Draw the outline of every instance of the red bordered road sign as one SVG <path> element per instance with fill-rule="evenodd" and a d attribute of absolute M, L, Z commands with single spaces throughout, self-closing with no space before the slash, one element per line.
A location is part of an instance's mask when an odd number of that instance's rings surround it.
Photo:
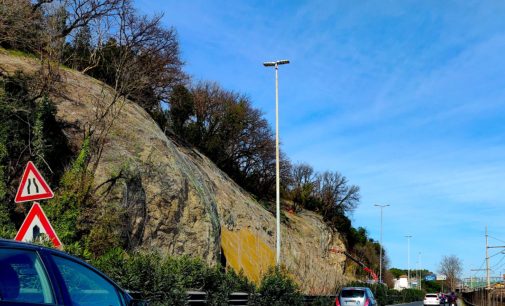
<path fill-rule="evenodd" d="M 14 239 L 17 241 L 32 242 L 35 238 L 42 233 L 46 234 L 56 248 L 60 247 L 62 244 L 42 209 L 39 203 L 35 202 L 27 215 Z"/>
<path fill-rule="evenodd" d="M 54 196 L 52 191 L 33 163 L 29 161 L 25 169 L 15 198 L 15 202 L 18 203 L 29 201 L 33 201 L 53 198 Z"/>

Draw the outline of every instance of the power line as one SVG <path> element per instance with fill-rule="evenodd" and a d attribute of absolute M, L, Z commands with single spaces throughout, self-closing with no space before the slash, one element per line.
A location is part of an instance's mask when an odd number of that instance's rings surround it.
<path fill-rule="evenodd" d="M 505 267 L 505 262 L 502 263 L 502 262 L 505 258 L 505 251 L 503 251 L 502 254 L 504 254 L 501 258 L 493 267 L 493 269 L 497 270 L 498 272 L 504 265 Z"/>
<path fill-rule="evenodd" d="M 488 257 L 491 258 L 495 256 L 500 254 L 504 254 L 503 251 L 500 251 Z"/>
<path fill-rule="evenodd" d="M 482 262 L 482 263 L 478 269 L 474 269 L 470 271 L 475 271 L 475 274 L 473 276 L 475 277 L 478 273 L 479 272 L 486 271 L 482 269 L 486 261 L 486 260 L 485 258 Z"/>
<path fill-rule="evenodd" d="M 505 259 L 505 255 L 501 257 L 501 258 L 496 264 L 491 267 L 492 271 L 494 268 L 495 270 L 497 266 L 500 265 L 501 262 Z"/>
<path fill-rule="evenodd" d="M 504 242 L 505 244 L 505 240 L 504 240 L 491 236 L 488 235 L 489 238 L 492 238 L 501 242 Z"/>

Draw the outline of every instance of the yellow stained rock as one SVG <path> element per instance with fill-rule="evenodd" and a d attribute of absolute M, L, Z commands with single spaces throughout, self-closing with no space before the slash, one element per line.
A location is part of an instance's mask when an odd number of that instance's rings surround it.
<path fill-rule="evenodd" d="M 232 267 L 236 271 L 243 270 L 246 277 L 256 283 L 258 283 L 262 276 L 269 268 L 275 264 L 275 252 L 257 235 L 256 235 L 247 229 L 242 229 L 234 231 L 230 231 L 224 226 L 221 233 L 221 243 L 223 251 L 227 261 L 227 265 Z"/>

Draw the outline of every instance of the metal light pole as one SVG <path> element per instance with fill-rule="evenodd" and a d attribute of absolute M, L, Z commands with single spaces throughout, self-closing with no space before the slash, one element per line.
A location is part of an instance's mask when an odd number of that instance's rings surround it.
<path fill-rule="evenodd" d="M 409 235 L 404 236 L 407 238 L 408 244 L 408 278 L 407 285 L 408 283 L 408 288 L 410 288 L 410 238 L 413 238 L 411 237 L 413 236 Z"/>
<path fill-rule="evenodd" d="M 417 255 L 417 261 L 419 265 L 417 268 L 419 271 L 419 278 L 418 280 L 419 284 L 418 286 L 420 291 L 422 288 L 423 274 L 421 272 L 421 253 L 420 251 Z"/>
<path fill-rule="evenodd" d="M 279 60 L 272 62 L 265 62 L 262 64 L 266 67 L 275 67 L 276 94 L 276 157 L 276 264 L 280 266 L 280 250 L 281 246 L 280 239 L 281 241 L 280 234 L 281 229 L 280 226 L 280 176 L 279 145 L 279 137 L 278 102 L 278 65 L 289 64 L 289 60 Z"/>
<path fill-rule="evenodd" d="M 382 283 L 382 264 L 383 258 L 382 254 L 383 244 L 382 237 L 383 239 L 383 208 L 390 206 L 389 204 L 383 205 L 376 204 L 373 206 L 380 207 L 381 213 L 381 217 L 380 236 L 380 261 L 379 278 L 379 282 Z"/>

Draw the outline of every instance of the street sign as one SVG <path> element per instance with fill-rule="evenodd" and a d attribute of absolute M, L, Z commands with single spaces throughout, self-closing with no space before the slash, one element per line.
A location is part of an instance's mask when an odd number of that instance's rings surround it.
<path fill-rule="evenodd" d="M 436 275 L 434 274 L 430 274 L 425 276 L 425 281 L 435 281 L 436 279 Z"/>
<path fill-rule="evenodd" d="M 14 239 L 17 241 L 31 242 L 38 238 L 42 233 L 47 235 L 55 247 L 59 248 L 62 244 L 42 209 L 39 203 L 35 202 L 27 215 Z"/>
<path fill-rule="evenodd" d="M 54 195 L 52 191 L 33 163 L 29 161 L 24 171 L 17 193 L 15 198 L 15 202 L 18 203 L 29 201 L 33 201 L 53 198 Z"/>

